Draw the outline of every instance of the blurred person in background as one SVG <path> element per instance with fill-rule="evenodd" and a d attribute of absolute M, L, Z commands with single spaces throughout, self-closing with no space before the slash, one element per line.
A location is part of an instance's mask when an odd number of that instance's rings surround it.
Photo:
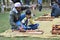
<path fill-rule="evenodd" d="M 4 10 L 5 6 L 2 2 L 1 4 L 1 12 L 4 13 Z"/>
<path fill-rule="evenodd" d="M 30 0 L 25 0 L 26 5 L 30 5 Z"/>
<path fill-rule="evenodd" d="M 52 9 L 51 16 L 54 17 L 59 17 L 60 15 L 60 2 L 57 2 L 57 5 L 52 7 Z"/>
<path fill-rule="evenodd" d="M 38 0 L 38 8 L 40 12 L 42 9 L 42 0 Z"/>
<path fill-rule="evenodd" d="M 57 1 L 60 2 L 60 0 Z"/>
<path fill-rule="evenodd" d="M 54 0 L 51 0 L 51 7 L 54 3 Z"/>

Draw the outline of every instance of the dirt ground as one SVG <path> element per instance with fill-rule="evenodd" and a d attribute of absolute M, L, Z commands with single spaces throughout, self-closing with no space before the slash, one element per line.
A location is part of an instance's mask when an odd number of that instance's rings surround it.
<path fill-rule="evenodd" d="M 35 35 L 36 34 L 30 34 L 19 32 L 15 31 L 17 32 L 12 32 L 11 29 L 9 29 L 2 33 L 0 33 L 0 36 L 8 37 L 12 37 L 21 36 L 27 36 L 34 37 L 47 38 L 55 38 L 60 37 L 60 35 L 52 35 L 50 31 L 52 30 L 52 25 L 56 25 L 59 24 L 60 26 L 60 18 L 56 18 L 52 19 L 52 21 L 37 21 L 35 22 L 41 24 L 39 25 L 39 29 L 41 29 L 45 32 L 43 34 L 39 34 Z"/>

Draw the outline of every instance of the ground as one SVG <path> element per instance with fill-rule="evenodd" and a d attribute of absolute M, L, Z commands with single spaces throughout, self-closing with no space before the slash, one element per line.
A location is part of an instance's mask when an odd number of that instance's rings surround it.
<path fill-rule="evenodd" d="M 41 40 L 39 39 L 44 40 L 59 40 L 60 39 L 57 35 L 56 38 L 51 38 L 53 37 L 49 38 L 44 38 L 43 37 L 45 37 L 45 33 L 46 34 L 48 35 L 49 34 L 50 35 L 51 34 L 50 31 L 52 27 L 51 28 L 51 24 L 48 20 L 47 22 L 38 22 L 41 23 L 39 28 L 40 28 L 46 32 L 43 34 L 44 36 L 43 35 L 42 38 L 39 37 L 17 37 L 19 36 L 15 37 L 4 37 L 0 36 L 0 40 Z M 0 33 L 2 33 L 11 28 L 10 24 L 9 23 L 9 12 L 5 12 L 3 15 L 1 12 L 0 17 Z M 47 14 L 51 12 L 51 9 L 44 9 L 40 12 L 37 10 L 36 10 L 32 12 L 36 14 L 35 18 L 36 18 L 43 15 L 43 14 Z M 41 36 L 41 35 L 40 34 L 40 36 Z"/>

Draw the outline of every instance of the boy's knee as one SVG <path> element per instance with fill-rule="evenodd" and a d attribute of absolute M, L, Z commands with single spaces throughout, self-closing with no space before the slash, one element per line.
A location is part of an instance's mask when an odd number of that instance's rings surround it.
<path fill-rule="evenodd" d="M 35 24 L 35 29 L 38 29 L 39 24 Z"/>
<path fill-rule="evenodd" d="M 35 24 L 36 27 L 40 26 L 38 25 L 40 24 Z"/>
<path fill-rule="evenodd" d="M 34 27 L 33 25 L 32 30 L 38 29 L 39 24 L 34 24 Z"/>

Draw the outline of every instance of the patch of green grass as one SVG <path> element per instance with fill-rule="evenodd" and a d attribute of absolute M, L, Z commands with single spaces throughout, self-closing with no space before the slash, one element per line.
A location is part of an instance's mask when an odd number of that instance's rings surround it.
<path fill-rule="evenodd" d="M 9 21 L 9 13 L 3 13 L 5 14 L 0 14 L 0 33 L 3 32 L 9 28 L 10 28 Z"/>
<path fill-rule="evenodd" d="M 37 10 L 31 11 L 36 15 L 35 18 L 41 16 L 45 14 L 47 14 L 51 13 L 51 9 L 48 8 L 44 9 L 43 7 L 42 11 Z"/>
<path fill-rule="evenodd" d="M 27 37 L 22 37 L 16 38 L 4 37 L 0 37 L 0 40 L 60 40 L 59 38 L 39 38 Z"/>

